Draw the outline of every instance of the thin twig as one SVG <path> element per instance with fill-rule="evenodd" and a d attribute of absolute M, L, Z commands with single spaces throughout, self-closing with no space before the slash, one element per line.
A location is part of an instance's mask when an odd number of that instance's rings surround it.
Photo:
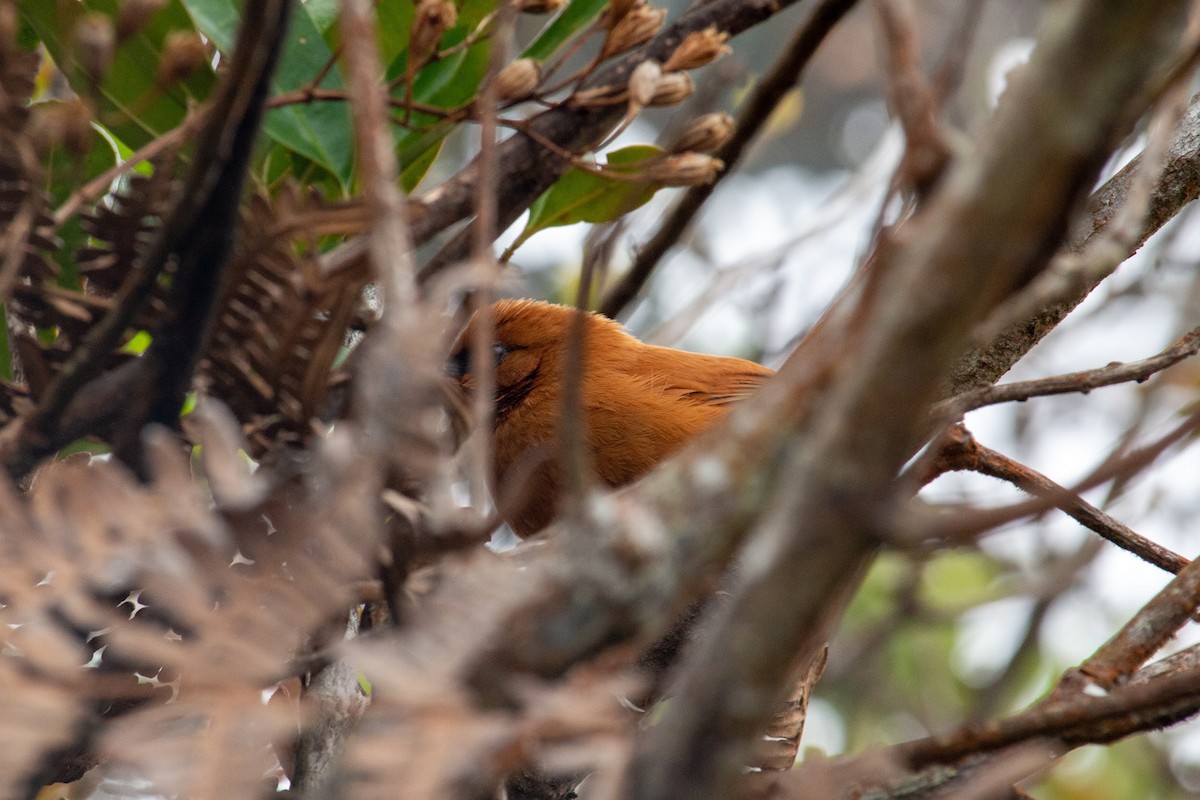
<path fill-rule="evenodd" d="M 915 12 L 910 0 L 875 0 L 874 5 L 883 35 L 888 62 L 886 72 L 889 103 L 894 109 L 906 134 L 907 144 L 898 174 L 903 185 L 910 186 L 919 194 L 926 194 L 944 171 L 950 159 L 950 149 L 940 122 L 936 95 L 921 70 L 920 46 L 916 36 Z"/>
<path fill-rule="evenodd" d="M 491 434 L 495 410 L 494 323 L 492 312 L 493 288 L 499 269 L 490 247 L 496 236 L 497 156 L 497 78 L 508 59 L 516 13 L 516 4 L 510 1 L 502 3 L 496 13 L 486 75 L 476 105 L 480 130 L 479 179 L 476 191 L 476 223 L 471 257 L 472 285 L 469 301 L 474 320 L 473 337 L 469 343 L 474 385 L 470 400 L 473 435 L 466 441 L 468 472 L 473 496 L 486 503 L 488 476 L 491 470 Z"/>
<path fill-rule="evenodd" d="M 1022 402 L 1032 398 L 1072 393 L 1086 394 L 1097 388 L 1129 382 L 1144 382 L 1154 375 L 1200 352 L 1200 327 L 1192 330 L 1158 354 L 1138 361 L 1123 363 L 1115 362 L 1104 367 L 1042 378 L 978 388 L 941 402 L 934 409 L 934 416 L 945 419 L 957 418 L 970 411 L 986 406 L 1009 402 Z"/>
<path fill-rule="evenodd" d="M 968 0 L 961 4 L 962 12 L 955 28 L 947 39 L 940 62 L 934 70 L 930 82 L 937 106 L 943 106 L 961 82 L 974 37 L 978 29 L 985 5 L 987 0 Z"/>
<path fill-rule="evenodd" d="M 914 768 L 934 763 L 952 763 L 965 756 L 998 749 L 1016 743 L 1046 736 L 1060 737 L 1072 741 L 1107 741 L 1103 734 L 1105 728 L 1110 729 L 1109 736 L 1162 726 L 1167 719 L 1177 720 L 1200 707 L 1200 668 L 1193 667 L 1146 683 L 1131 684 L 1099 697 L 1083 694 L 1074 695 L 1068 700 L 1043 704 L 1003 720 L 966 727 L 952 734 L 912 741 L 896 748 L 896 753 Z"/>
<path fill-rule="evenodd" d="M 1178 573 L 1189 563 L 1187 559 L 1146 538 L 1041 473 L 981 444 L 963 426 L 956 426 L 953 438 L 939 459 L 941 468 L 948 470 L 970 470 L 1011 483 L 1027 493 L 1044 499 L 1111 543 L 1172 574 Z"/>
<path fill-rule="evenodd" d="M 1004 506 L 966 513 L 960 512 L 942 515 L 936 521 L 923 520 L 920 536 L 936 539 L 943 538 L 961 540 L 1032 515 L 1039 514 L 1057 506 L 1054 501 L 1043 497 Z M 1192 435 L 1200 426 L 1200 411 L 1187 416 L 1184 420 L 1156 440 L 1123 454 L 1114 453 L 1080 481 L 1064 491 L 1077 495 L 1114 479 L 1136 474 L 1145 468 L 1173 446 Z"/>
<path fill-rule="evenodd" d="M 1100 648 L 1077 669 L 1080 674 L 1105 689 L 1110 689 L 1120 681 L 1129 677 L 1166 644 L 1183 626 L 1193 619 L 1200 605 L 1200 564 L 1194 561 L 1182 567 L 1176 577 L 1130 619 L 1117 634 Z"/>

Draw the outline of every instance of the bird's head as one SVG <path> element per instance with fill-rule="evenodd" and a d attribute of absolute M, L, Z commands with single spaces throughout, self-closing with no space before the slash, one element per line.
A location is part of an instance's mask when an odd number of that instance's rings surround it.
<path fill-rule="evenodd" d="M 492 307 L 492 319 L 494 330 L 487 367 L 495 370 L 495 418 L 498 423 L 527 401 L 531 393 L 539 389 L 552 390 L 558 386 L 575 309 L 533 300 L 501 300 Z M 472 345 L 477 318 L 473 318 L 459 336 L 451 350 L 446 372 L 469 394 L 474 388 L 478 371 L 472 360 Z M 587 318 L 589 339 L 594 335 L 595 329 L 610 325 L 619 331 L 619 326 L 606 319 L 589 314 Z"/>

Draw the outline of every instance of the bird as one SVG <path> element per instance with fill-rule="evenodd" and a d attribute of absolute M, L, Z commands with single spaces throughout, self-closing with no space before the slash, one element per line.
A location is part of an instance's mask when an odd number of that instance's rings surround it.
<path fill-rule="evenodd" d="M 581 378 L 583 435 L 596 479 L 614 489 L 637 480 L 695 436 L 713 427 L 734 406 L 774 373 L 769 368 L 741 358 L 708 355 L 643 343 L 610 318 L 589 311 L 584 318 L 584 367 Z M 495 386 L 490 487 L 500 514 L 521 539 L 537 534 L 555 518 L 563 490 L 562 468 L 558 460 L 564 381 L 575 308 L 529 299 L 505 299 L 492 305 Z M 476 319 L 472 318 L 451 347 L 446 373 L 457 381 L 459 390 L 469 396 L 476 382 L 470 357 Z"/>

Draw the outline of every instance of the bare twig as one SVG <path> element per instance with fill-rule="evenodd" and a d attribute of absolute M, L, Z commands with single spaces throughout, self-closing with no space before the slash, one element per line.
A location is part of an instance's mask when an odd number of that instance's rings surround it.
<path fill-rule="evenodd" d="M 985 406 L 1008 402 L 1022 402 L 1031 398 L 1069 393 L 1087 393 L 1097 388 L 1128 382 L 1142 382 L 1154 375 L 1200 352 L 1200 328 L 1196 328 L 1156 355 L 1133 362 L 1110 364 L 1104 367 L 1050 377 L 977 388 L 941 402 L 934 409 L 934 414 L 940 418 L 956 418 L 965 413 Z"/>
<path fill-rule="evenodd" d="M 1154 441 L 1127 452 L 1115 452 L 1069 489 L 1069 493 L 1077 495 L 1114 479 L 1126 479 L 1144 469 L 1169 449 L 1190 436 L 1200 427 L 1200 413 L 1193 413 Z M 1056 503 L 1049 499 L 1039 498 L 1009 505 L 965 514 L 947 515 L 955 519 L 932 521 L 923 533 L 936 539 L 946 537 L 951 539 L 967 537 L 1055 507 Z"/>
<path fill-rule="evenodd" d="M 958 23 L 945 44 L 940 62 L 935 69 L 930 82 L 938 107 L 943 106 L 947 100 L 960 84 L 971 49 L 971 44 L 979 26 L 987 0 L 969 0 L 961 4 L 962 10 Z"/>
<path fill-rule="evenodd" d="M 1130 528 L 1042 474 L 978 443 L 963 426 L 957 426 L 953 437 L 939 459 L 940 466 L 947 470 L 970 470 L 1006 481 L 1033 495 L 1044 499 L 1108 541 L 1132 553 L 1145 561 L 1173 574 L 1178 573 L 1189 563 L 1187 559 L 1137 533 Z"/>
<path fill-rule="evenodd" d="M 1073 745 L 1111 741 L 1134 732 L 1152 729 L 1189 716 L 1200 709 L 1200 669 L 1193 662 L 1171 671 L 1156 671 L 1154 680 L 1134 680 L 1099 696 L 1079 691 L 1062 692 L 1063 684 L 1046 700 L 1021 713 L 1002 720 L 965 727 L 951 734 L 913 741 L 897 747 L 895 753 L 913 768 L 935 763 L 952 763 L 965 756 L 998 749 L 1016 743 L 1040 737 L 1053 736 Z"/>
<path fill-rule="evenodd" d="M 1153 598 L 1111 639 L 1078 668 L 1079 677 L 1108 689 L 1130 676 L 1169 641 L 1181 627 L 1193 618 L 1200 605 L 1200 565 L 1193 561 L 1182 568 L 1177 576 Z M 1063 682 L 1064 687 L 1080 688 L 1079 681 L 1068 675 Z"/>
<path fill-rule="evenodd" d="M 997 312 L 976 335 L 977 341 L 986 341 L 957 367 L 949 385 L 952 393 L 992 384 L 1074 309 L 1112 270 L 1140 247 L 1182 208 L 1200 194 L 1200 95 L 1192 99 L 1163 159 L 1161 151 L 1145 150 L 1090 196 L 1088 206 L 1090 214 L 1081 233 L 1071 240 L 1046 274 L 1022 293 L 1024 298 L 1004 312 Z M 1144 205 L 1136 205 L 1142 183 L 1151 172 L 1160 175 Z M 1143 214 L 1132 236 L 1121 230 L 1134 214 Z M 1128 209 L 1120 222 L 1117 210 Z M 1116 233 L 1105 233 L 1116 222 Z M 1085 252 L 1095 254 L 1087 259 L 1081 255 Z"/>
<path fill-rule="evenodd" d="M 906 135 L 907 144 L 899 175 L 903 184 L 912 187 L 919 194 L 925 194 L 942 174 L 950 158 L 950 149 L 940 123 L 936 96 L 922 72 L 920 61 L 920 47 L 916 37 L 916 25 L 911 0 L 875 0 L 874 5 L 886 45 L 889 104 L 895 109 Z"/>

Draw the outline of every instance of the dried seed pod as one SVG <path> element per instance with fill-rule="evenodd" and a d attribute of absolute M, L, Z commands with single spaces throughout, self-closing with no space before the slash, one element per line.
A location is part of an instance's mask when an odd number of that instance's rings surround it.
<path fill-rule="evenodd" d="M 116 42 L 116 36 L 110 18 L 106 15 L 99 13 L 89 13 L 80 18 L 73 28 L 72 35 L 75 58 L 90 85 L 94 87 L 99 85 L 104 79 L 112 60 Z"/>
<path fill-rule="evenodd" d="M 541 80 L 540 68 L 535 60 L 530 58 L 523 58 L 514 61 L 502 69 L 496 78 L 497 98 L 500 102 L 520 100 L 530 96 L 537 87 Z"/>
<path fill-rule="evenodd" d="M 35 146 L 44 155 L 61 146 L 74 157 L 82 157 L 89 152 L 93 141 L 92 118 L 87 103 L 76 97 L 68 100 L 34 104 L 31 108 L 28 126 L 28 136 Z"/>
<path fill-rule="evenodd" d="M 165 7 L 167 0 L 124 0 L 119 7 L 116 20 L 116 40 L 121 43 L 142 29 L 158 11 Z"/>
<path fill-rule="evenodd" d="M 522 13 L 535 14 L 544 14 L 554 12 L 558 10 L 566 4 L 566 0 L 519 0 L 518 7 Z"/>
<path fill-rule="evenodd" d="M 701 31 L 696 31 L 686 36 L 669 58 L 664 66 L 664 71 L 668 72 L 694 69 L 708 64 L 726 53 L 730 52 L 730 48 L 725 44 L 729 37 L 728 32 L 720 31 L 713 25 Z"/>
<path fill-rule="evenodd" d="M 692 152 L 687 152 L 668 156 L 646 167 L 643 174 L 648 181 L 669 186 L 692 186 L 712 183 L 718 173 L 725 167 L 721 160 L 708 155 Z"/>
<path fill-rule="evenodd" d="M 666 11 L 642 4 L 634 7 L 609 31 L 601 51 L 601 58 L 607 58 L 630 50 L 648 41 L 658 33 L 666 16 Z"/>
<path fill-rule="evenodd" d="M 454 26 L 457 21 L 457 9 L 454 3 L 449 0 L 420 0 L 417 5 L 410 38 L 408 59 L 410 68 L 418 68 L 426 63 L 436 50 L 445 31 Z"/>
<path fill-rule="evenodd" d="M 725 112 L 714 112 L 702 116 L 694 120 L 681 135 L 671 148 L 673 153 L 683 153 L 687 151 L 702 152 L 711 152 L 719 148 L 731 138 L 735 130 L 735 124 L 733 118 Z"/>
<path fill-rule="evenodd" d="M 662 75 L 656 87 L 655 93 L 649 104 L 653 106 L 665 106 L 677 104 L 693 94 L 695 90 L 694 82 L 686 72 L 676 72 Z"/>
<path fill-rule="evenodd" d="M 645 5 L 645 0 L 610 0 L 608 8 L 603 18 L 604 25 L 610 31 L 632 10 L 636 7 Z"/>
<path fill-rule="evenodd" d="M 194 32 L 179 30 L 167 34 L 159 61 L 156 83 L 159 88 L 164 88 L 187 78 L 197 69 L 208 60 L 209 55 L 202 39 Z"/>
<path fill-rule="evenodd" d="M 627 86 L 629 102 L 631 109 L 640 109 L 650 104 L 653 99 L 662 76 L 661 66 L 657 61 L 647 60 L 638 65 L 631 73 Z"/>

